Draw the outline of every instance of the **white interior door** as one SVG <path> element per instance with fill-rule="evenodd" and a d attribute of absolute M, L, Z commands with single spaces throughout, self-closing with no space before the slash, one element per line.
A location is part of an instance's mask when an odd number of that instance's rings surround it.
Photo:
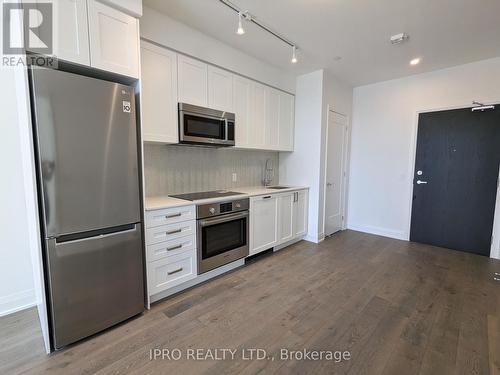
<path fill-rule="evenodd" d="M 344 180 L 345 174 L 344 167 L 346 143 L 347 118 L 343 115 L 329 110 L 328 119 L 327 152 L 326 163 L 325 209 L 325 237 L 343 229 L 344 193 Z"/>

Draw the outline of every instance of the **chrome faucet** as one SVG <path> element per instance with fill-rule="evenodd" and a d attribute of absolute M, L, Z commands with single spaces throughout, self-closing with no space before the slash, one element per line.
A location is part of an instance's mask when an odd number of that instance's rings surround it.
<path fill-rule="evenodd" d="M 267 159 L 265 165 L 264 176 L 263 181 L 263 185 L 266 186 L 270 186 L 274 177 L 274 170 L 273 163 L 272 159 Z"/>

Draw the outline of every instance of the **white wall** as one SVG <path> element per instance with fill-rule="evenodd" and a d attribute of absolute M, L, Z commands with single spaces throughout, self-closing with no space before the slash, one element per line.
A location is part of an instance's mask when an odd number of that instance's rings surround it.
<path fill-rule="evenodd" d="M 144 7 L 144 12 L 140 22 L 140 36 L 177 51 L 232 71 L 261 82 L 292 93 L 295 89 L 295 77 L 274 66 L 266 63 L 205 34 L 148 7 Z"/>
<path fill-rule="evenodd" d="M 496 58 L 410 77 L 373 84 L 355 88 L 353 111 L 348 224 L 350 228 L 402 239 L 409 239 L 410 205 L 417 119 L 417 112 L 455 107 L 470 106 L 473 100 L 485 102 L 500 102 L 500 58 Z"/>
<path fill-rule="evenodd" d="M 323 104 L 323 83 L 324 71 L 321 70 L 297 77 L 295 104 L 295 144 L 293 153 L 280 153 L 279 174 L 279 180 L 281 184 L 309 186 L 309 203 L 308 232 L 307 239 L 316 243 L 321 236 L 322 230 L 319 220 L 320 182 L 321 160 L 320 154 L 321 146 L 321 136 L 323 116 L 322 112 Z"/>
<path fill-rule="evenodd" d="M 326 133 L 328 110 L 330 108 L 350 117 L 352 104 L 352 88 L 344 84 L 324 70 L 320 70 L 297 77 L 295 104 L 295 144 L 293 153 L 280 153 L 280 183 L 285 184 L 309 186 L 309 227 L 306 239 L 315 242 L 321 241 L 324 237 L 324 202 Z"/>
<path fill-rule="evenodd" d="M 18 111 L 18 104 L 16 92 L 16 79 L 15 70 L 11 68 L 0 68 L 0 82 L 2 82 L 2 89 L 0 95 L 1 108 L 0 113 L 1 134 L 0 141 L 0 160 L 2 160 L 2 178 L 0 186 L 0 316 L 35 304 L 34 283 L 32 273 L 30 238 L 28 230 L 29 222 L 25 197 L 26 193 L 24 185 L 23 159 Z"/>

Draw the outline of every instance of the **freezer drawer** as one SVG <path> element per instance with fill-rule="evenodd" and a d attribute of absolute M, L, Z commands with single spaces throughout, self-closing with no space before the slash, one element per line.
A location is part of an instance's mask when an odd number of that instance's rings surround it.
<path fill-rule="evenodd" d="M 140 223 L 128 230 L 79 240 L 58 243 L 53 239 L 47 241 L 48 261 L 48 280 L 50 284 L 50 300 L 53 344 L 55 348 L 60 348 L 109 327 L 143 311 L 144 305 L 143 265 L 141 231 Z"/>

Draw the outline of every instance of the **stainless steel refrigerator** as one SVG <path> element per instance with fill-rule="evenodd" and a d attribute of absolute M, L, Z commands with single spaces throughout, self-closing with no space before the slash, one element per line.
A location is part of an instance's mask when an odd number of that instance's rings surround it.
<path fill-rule="evenodd" d="M 43 250 L 51 335 L 51 346 L 57 349 L 100 331 L 143 311 L 144 307 L 143 263 L 136 113 L 133 88 L 125 85 L 57 70 L 37 68 L 31 71 L 30 80 L 38 180 L 41 224 L 44 244 Z"/>

